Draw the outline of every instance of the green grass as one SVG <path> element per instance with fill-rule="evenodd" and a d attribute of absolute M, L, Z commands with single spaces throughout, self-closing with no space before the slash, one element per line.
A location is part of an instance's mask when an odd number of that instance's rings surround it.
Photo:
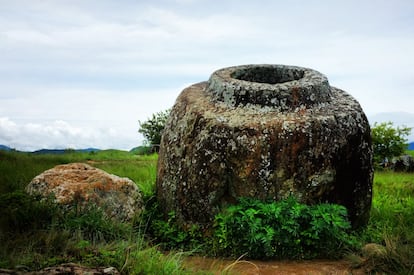
<path fill-rule="evenodd" d="M 107 150 L 94 153 L 82 153 L 70 151 L 59 155 L 37 155 L 26 153 L 0 151 L 0 268 L 12 268 L 17 265 L 23 265 L 32 270 L 65 262 L 73 262 L 93 266 L 114 266 L 124 274 L 192 274 L 183 268 L 182 260 L 185 255 L 178 253 L 162 254 L 159 249 L 163 244 L 155 244 L 147 233 L 148 223 L 148 216 L 138 217 L 133 223 L 113 224 L 104 219 L 96 209 L 91 208 L 88 212 L 81 214 L 71 213 L 63 215 L 49 202 L 41 202 L 27 195 L 23 190 L 33 177 L 56 165 L 74 162 L 84 162 L 118 176 L 131 178 L 142 190 L 146 199 L 154 195 L 157 155 L 139 156 L 129 152 L 113 150 Z M 375 243 L 383 245 L 386 249 L 386 255 L 381 258 L 370 257 L 363 262 L 371 272 L 377 272 L 409 274 L 414 272 L 414 173 L 395 173 L 391 171 L 375 171 L 371 217 L 367 228 L 354 234 L 361 246 L 367 243 Z M 184 236 L 190 237 L 189 243 L 199 244 L 201 236 L 195 231 Z M 171 234 L 178 238 L 178 231 L 165 222 L 161 226 L 167 230 L 174 229 Z M 209 246 L 205 246 L 199 252 L 208 255 Z M 359 251 L 353 251 L 354 255 L 359 255 Z M 183 242 L 180 238 L 177 243 Z"/>
<path fill-rule="evenodd" d="M 26 185 L 38 174 L 57 165 L 75 162 L 85 162 L 119 176 L 130 178 L 136 182 L 146 196 L 151 196 L 154 191 L 157 155 L 151 155 L 139 156 L 128 152 L 113 150 L 107 150 L 94 153 L 82 153 L 70 151 L 58 155 L 52 154 L 35 154 L 16 152 L 6 152 L 0 151 L 0 268 L 13 268 L 19 265 L 35 270 L 48 266 L 69 262 L 80 263 L 91 266 L 114 266 L 124 274 L 192 274 L 182 267 L 182 253 L 172 253 L 165 255 L 158 250 L 156 246 L 150 246 L 145 234 L 145 221 L 137 220 L 131 223 L 115 223 L 105 219 L 101 212 L 93 207 L 81 213 L 71 212 L 63 214 L 50 202 L 42 202 L 29 196 L 23 191 Z"/>
<path fill-rule="evenodd" d="M 366 229 L 358 236 L 362 243 L 375 243 L 383 245 L 386 250 L 386 255 L 380 258 L 376 257 L 366 259 L 371 272 L 379 272 L 409 274 L 414 273 L 414 177 L 414 173 L 398 173 L 390 171 L 380 171 L 375 173 L 374 180 L 373 198 L 370 221 Z"/>
<path fill-rule="evenodd" d="M 41 154 L 39 155 L 28 153 L 8 152 L 0 151 L 0 194 L 17 190 L 21 190 L 38 174 L 57 165 L 75 162 L 86 162 L 96 167 L 119 176 L 130 178 L 142 188 L 144 194 L 151 192 L 155 181 L 155 174 L 157 155 L 135 155 L 125 151 L 111 150 L 105 150 L 94 153 L 80 152 L 69 151 L 63 154 Z"/>
<path fill-rule="evenodd" d="M 141 158 L 137 159 L 133 159 L 126 161 L 107 161 L 99 162 L 92 164 L 96 167 L 106 171 L 106 172 L 120 176 L 129 178 L 135 182 L 143 193 L 144 197 L 148 197 L 154 194 L 154 185 L 156 177 L 156 163 L 153 155 L 150 157 Z"/>
<path fill-rule="evenodd" d="M 397 235 L 414 240 L 412 233 L 403 229 L 408 226 L 412 226 L 414 229 L 414 174 L 390 172 L 376 172 L 374 179 L 374 190 L 373 203 L 371 213 L 370 228 L 375 229 L 376 233 L 380 235 L 388 234 L 389 235 Z"/>

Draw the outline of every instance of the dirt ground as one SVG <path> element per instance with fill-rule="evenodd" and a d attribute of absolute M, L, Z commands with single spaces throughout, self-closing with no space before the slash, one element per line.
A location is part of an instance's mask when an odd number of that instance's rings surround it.
<path fill-rule="evenodd" d="M 184 265 L 189 268 L 191 268 L 195 271 L 207 270 L 212 271 L 216 274 L 220 274 L 228 272 L 227 274 L 259 275 L 269 275 L 271 274 L 286 275 L 294 274 L 299 275 L 319 275 L 324 274 L 346 275 L 351 274 L 355 275 L 366 274 L 362 269 L 353 269 L 350 262 L 343 260 L 336 261 L 326 260 L 298 261 L 247 261 L 243 260 L 235 261 L 210 258 L 194 256 L 185 258 Z"/>

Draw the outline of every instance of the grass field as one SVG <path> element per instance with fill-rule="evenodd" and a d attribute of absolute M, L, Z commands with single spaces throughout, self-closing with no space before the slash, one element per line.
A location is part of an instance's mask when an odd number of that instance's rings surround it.
<path fill-rule="evenodd" d="M 13 268 L 17 266 L 25 266 L 29 269 L 34 270 L 59 263 L 72 262 L 93 266 L 114 266 L 124 274 L 193 274 L 182 267 L 182 260 L 186 253 L 179 252 L 164 254 L 159 251 L 158 244 L 152 242 L 146 233 L 146 219 L 138 218 L 131 224 L 114 224 L 105 220 L 100 213 L 93 210 L 81 215 L 60 215 L 50 202 L 41 203 L 22 192 L 31 179 L 45 170 L 60 164 L 75 162 L 85 162 L 119 176 L 132 178 L 142 190 L 147 200 L 154 194 L 157 155 L 139 156 L 126 152 L 114 150 L 107 150 L 94 153 L 83 153 L 69 152 L 59 155 L 34 155 L 29 153 L 9 152 L 0 151 L 0 268 Z M 375 256 L 362 258 L 358 249 L 350 251 L 351 258 L 358 264 L 365 264 L 372 271 L 407 274 L 414 271 L 414 174 L 381 171 L 375 173 L 374 184 L 374 195 L 370 222 L 365 230 L 355 233 L 355 238 L 361 247 L 367 243 L 376 243 L 384 246 L 384 253 L 381 257 Z"/>
<path fill-rule="evenodd" d="M 386 255 L 380 259 L 372 258 L 370 260 L 374 270 L 384 271 L 390 273 L 401 272 L 401 274 L 414 274 L 414 231 L 412 230 L 414 227 L 414 173 L 397 173 L 390 171 L 375 172 L 373 193 L 374 194 L 370 221 L 368 226 L 360 236 L 361 240 L 366 243 L 377 243 L 386 247 Z"/>
<path fill-rule="evenodd" d="M 139 221 L 129 224 L 118 224 L 110 223 L 98 213 L 91 211 L 80 216 L 70 215 L 58 219 L 54 218 L 54 208 L 50 205 L 41 204 L 27 196 L 22 191 L 31 179 L 43 171 L 59 164 L 74 162 L 85 162 L 114 174 L 124 177 L 128 177 L 137 183 L 146 196 L 152 196 L 155 180 L 157 155 L 139 156 L 126 152 L 114 150 L 108 150 L 95 153 L 80 153 L 72 152 L 56 155 L 36 155 L 28 153 L 6 152 L 0 151 L 0 268 L 13 268 L 17 266 L 23 266 L 31 270 L 35 270 L 51 265 L 68 262 L 73 262 L 93 266 L 114 266 L 124 274 L 191 274 L 183 270 L 181 263 L 182 253 L 171 253 L 167 255 L 162 254 L 155 246 L 150 246 L 139 226 Z"/>

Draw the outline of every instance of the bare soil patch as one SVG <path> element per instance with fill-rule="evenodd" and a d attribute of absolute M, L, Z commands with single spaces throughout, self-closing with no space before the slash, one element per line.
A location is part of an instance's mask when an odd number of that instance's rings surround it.
<path fill-rule="evenodd" d="M 301 275 L 319 275 L 324 274 L 346 275 L 351 274 L 355 275 L 366 274 L 362 269 L 354 269 L 349 261 L 343 260 L 334 261 L 330 260 L 295 261 L 260 261 L 254 260 L 250 261 L 244 260 L 237 260 L 239 261 L 193 256 L 189 256 L 184 261 L 184 265 L 189 268 L 195 271 L 200 271 L 204 270 L 212 272 L 215 274 L 220 274 L 227 272 L 230 274 L 257 275 L 257 274 L 264 275 L 276 274 L 283 275 L 288 275 L 292 274 Z"/>

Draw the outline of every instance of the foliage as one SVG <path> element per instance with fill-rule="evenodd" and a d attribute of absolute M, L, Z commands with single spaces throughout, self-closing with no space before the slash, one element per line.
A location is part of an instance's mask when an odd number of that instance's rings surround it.
<path fill-rule="evenodd" d="M 44 229 L 46 225 L 52 222 L 57 213 L 57 208 L 49 201 L 41 202 L 37 199 L 20 190 L 8 193 L 0 194 L 0 229 L 5 233 L 11 234 L 22 233 L 28 230 L 39 229 Z"/>
<path fill-rule="evenodd" d="M 195 250 L 202 246 L 205 241 L 202 235 L 200 227 L 196 225 L 192 225 L 188 230 L 184 230 L 178 226 L 177 218 L 174 212 L 170 212 L 167 218 L 165 218 L 154 196 L 148 202 L 146 206 L 146 212 L 143 219 L 148 221 L 149 226 L 147 229 L 147 233 L 151 235 L 160 244 L 163 249 L 169 250 L 173 249 L 188 250 Z"/>
<path fill-rule="evenodd" d="M 152 117 L 147 120 L 143 122 L 139 121 L 140 128 L 139 128 L 138 132 L 144 135 L 144 136 L 151 145 L 159 145 L 161 142 L 161 138 L 163 130 L 164 130 L 165 124 L 169 116 L 171 110 L 169 109 L 164 111 L 163 111 L 152 114 Z"/>
<path fill-rule="evenodd" d="M 129 258 L 130 264 L 128 261 L 129 266 L 123 270 L 126 274 L 193 274 L 193 272 L 185 271 L 182 265 L 182 253 L 172 253 L 168 255 L 164 255 L 160 252 L 154 247 L 149 247 L 145 249 L 140 249 L 134 250 L 129 253 Z"/>
<path fill-rule="evenodd" d="M 349 235 L 350 224 L 347 220 L 347 211 L 342 205 L 322 204 L 311 206 L 301 204 L 292 198 L 278 202 L 272 202 L 266 203 L 259 200 L 245 198 L 240 200 L 239 204 L 230 206 L 215 217 L 215 225 L 210 234 L 206 230 L 208 237 L 203 236 L 201 228 L 197 225 L 193 225 L 185 230 L 179 226 L 174 211 L 169 214 L 165 219 L 156 202 L 147 207 L 147 216 L 144 218 L 149 220 L 149 232 L 164 249 L 184 249 L 189 250 L 202 249 L 203 253 L 224 256 L 238 257 L 245 254 L 251 258 L 270 258 L 293 259 L 324 257 L 338 257 L 342 255 L 345 249 L 354 247 L 356 243 L 355 238 Z"/>
<path fill-rule="evenodd" d="M 411 133 L 412 128 L 406 127 L 394 127 L 393 122 L 386 122 L 382 123 L 374 123 L 374 124 L 371 130 L 373 147 L 374 153 L 374 159 L 376 163 L 379 163 L 386 159 L 386 158 L 390 160 L 392 157 L 399 156 L 404 153 L 408 146 L 406 137 Z"/>
<path fill-rule="evenodd" d="M 283 201 L 266 203 L 255 199 L 241 199 L 238 204 L 229 207 L 215 218 L 214 244 L 216 249 L 221 253 L 233 256 L 239 256 L 245 254 L 251 258 L 287 258 L 294 259 L 338 256 L 342 249 L 354 246 L 348 233 L 351 224 L 347 221 L 347 211 L 342 205 L 324 204 L 309 206 L 299 203 L 295 198 L 291 197 Z"/>
<path fill-rule="evenodd" d="M 160 248 L 169 249 L 196 250 L 204 255 L 243 255 L 242 251 L 278 257 L 282 254 L 291 257 L 341 256 L 343 250 L 356 244 L 375 243 L 385 246 L 386 253 L 384 257 L 367 257 L 362 262 L 368 271 L 389 274 L 401 273 L 408 274 L 414 270 L 414 187 L 414 174 L 375 171 L 371 216 L 368 227 L 350 236 L 345 228 L 345 241 L 338 241 L 336 245 L 324 241 L 339 233 L 342 226 L 337 226 L 338 231 L 332 230 L 332 223 L 327 223 L 337 211 L 326 210 L 324 205 L 312 214 L 293 200 L 284 203 L 285 207 L 246 200 L 245 207 L 238 212 L 227 209 L 217 217 L 215 230 L 204 236 L 196 225 L 184 231 L 176 225 L 177 217 L 173 212 L 164 217 L 158 207 L 154 192 L 157 155 L 139 156 L 128 152 L 113 150 L 106 150 L 93 153 L 72 152 L 56 155 L 49 154 L 41 155 L 17 152 L 0 152 L 0 268 L 12 268 L 17 265 L 22 265 L 34 270 L 61 263 L 74 262 L 92 266 L 114 266 L 124 274 L 190 274 L 182 268 L 183 253 L 170 252 L 167 256 L 160 252 Z M 41 201 L 26 194 L 23 189 L 34 176 L 56 165 L 71 162 L 87 162 L 108 172 L 133 179 L 145 193 L 147 212 L 132 223 L 113 224 L 110 220 L 102 220 L 100 212 L 92 207 L 85 213 L 70 212 L 64 215 L 48 200 Z M 310 223 L 313 214 L 317 221 L 306 231 L 306 224 Z M 321 234 L 327 226 L 331 228 L 328 236 Z M 280 241 L 276 242 L 276 234 L 282 234 Z M 287 226 L 277 226 L 281 219 Z M 280 211 L 279 215 L 269 215 L 273 211 Z M 240 205 L 229 207 L 237 210 Z M 246 225 L 237 229 L 236 224 Z M 354 252 L 359 259 L 360 253 Z"/>
<path fill-rule="evenodd" d="M 115 240 L 123 236 L 126 236 L 130 233 L 131 229 L 127 224 L 115 222 L 109 219 L 104 215 L 103 210 L 92 204 L 85 207 L 84 206 L 80 212 L 75 208 L 65 212 L 61 215 L 57 225 L 54 225 L 70 232 L 79 232 L 78 235 L 85 239 L 89 240 L 94 243 L 96 242 L 103 241 L 107 242 Z"/>
<path fill-rule="evenodd" d="M 6 152 L 0 151 L 0 268 L 13 268 L 18 265 L 26 266 L 30 271 L 61 263 L 76 262 L 89 266 L 114 266 L 124 274 L 190 274 L 183 269 L 181 262 L 181 253 L 170 253 L 166 256 L 159 251 L 156 246 L 150 246 L 145 239 L 145 232 L 134 227 L 134 223 L 117 223 L 105 218 L 100 210 L 92 206 L 80 212 L 75 208 L 70 211 L 63 212 L 49 200 L 40 200 L 27 194 L 24 189 L 31 179 L 45 170 L 59 164 L 74 162 L 87 162 L 93 165 L 104 169 L 108 172 L 133 179 L 142 189 L 150 195 L 154 193 L 156 155 L 137 156 L 132 153 L 115 150 L 107 150 L 92 153 L 68 151 L 62 154 L 35 154 L 19 152 Z"/>

